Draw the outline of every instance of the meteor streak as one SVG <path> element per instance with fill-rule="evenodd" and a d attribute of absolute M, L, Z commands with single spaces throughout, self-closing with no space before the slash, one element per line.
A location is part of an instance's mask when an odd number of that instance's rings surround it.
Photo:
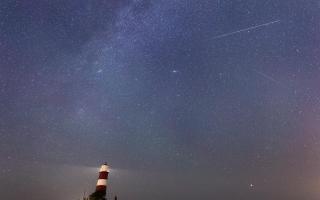
<path fill-rule="evenodd" d="M 268 80 L 275 83 L 276 84 L 282 86 L 283 88 L 290 89 L 290 87 L 289 87 L 285 84 L 279 81 L 278 81 L 269 75 L 266 74 L 260 71 L 256 70 L 253 69 L 253 71 L 267 80 Z"/>
<path fill-rule="evenodd" d="M 281 22 L 279 21 L 281 20 L 277 20 L 275 21 L 274 21 L 258 25 L 249 27 L 247 28 L 232 32 L 223 34 L 213 37 L 214 41 L 216 39 L 218 39 L 230 36 L 236 34 L 247 31 L 256 29 L 264 26 L 268 26 L 273 24 Z"/>
<path fill-rule="evenodd" d="M 276 80 L 272 77 L 262 72 L 256 70 L 252 70 L 255 72 L 266 79 L 273 82 L 277 84 L 281 84 L 282 85 L 279 81 Z"/>

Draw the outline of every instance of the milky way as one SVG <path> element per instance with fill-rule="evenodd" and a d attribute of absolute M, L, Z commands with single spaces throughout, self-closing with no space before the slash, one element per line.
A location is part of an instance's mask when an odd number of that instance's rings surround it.
<path fill-rule="evenodd" d="M 205 0 L 201 1 L 165 0 L 154 1 L 142 0 L 45 1 L 39 0 L 20 1 L 2 0 L 0 6 L 0 191 L 2 198 L 11 200 L 26 199 L 38 200 L 69 199 L 79 199 L 85 190 L 88 194 L 94 190 L 98 166 L 106 160 L 111 167 L 110 180 L 110 193 L 119 195 L 119 199 L 145 199 L 200 199 L 295 200 L 318 200 L 320 196 L 320 137 L 320 99 L 319 95 L 320 75 L 320 26 L 319 1 L 272 0 L 264 1 L 253 0 L 237 1 Z"/>

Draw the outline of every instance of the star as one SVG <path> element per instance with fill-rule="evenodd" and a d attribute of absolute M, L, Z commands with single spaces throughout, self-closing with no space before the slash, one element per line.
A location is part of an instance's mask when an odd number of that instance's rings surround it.
<path fill-rule="evenodd" d="M 170 72 L 174 73 L 178 73 L 180 71 L 176 70 L 173 70 Z"/>

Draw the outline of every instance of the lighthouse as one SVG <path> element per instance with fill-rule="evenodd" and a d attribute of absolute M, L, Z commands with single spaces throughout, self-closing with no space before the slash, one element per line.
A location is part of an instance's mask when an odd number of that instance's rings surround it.
<path fill-rule="evenodd" d="M 99 172 L 98 180 L 97 181 L 96 188 L 95 192 L 91 194 L 89 199 L 92 200 L 105 200 L 106 198 L 107 183 L 108 177 L 109 171 L 110 173 L 109 167 L 106 162 L 105 164 L 101 165 Z"/>
<path fill-rule="evenodd" d="M 107 182 L 109 171 L 109 167 L 106 162 L 105 164 L 104 164 L 100 167 L 98 180 L 96 186 L 96 192 L 106 193 L 107 186 Z"/>

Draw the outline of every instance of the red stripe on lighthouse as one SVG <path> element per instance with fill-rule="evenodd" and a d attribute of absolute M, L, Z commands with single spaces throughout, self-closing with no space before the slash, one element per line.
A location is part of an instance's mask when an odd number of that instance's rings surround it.
<path fill-rule="evenodd" d="M 99 179 L 108 179 L 108 172 L 100 172 L 99 175 Z"/>

